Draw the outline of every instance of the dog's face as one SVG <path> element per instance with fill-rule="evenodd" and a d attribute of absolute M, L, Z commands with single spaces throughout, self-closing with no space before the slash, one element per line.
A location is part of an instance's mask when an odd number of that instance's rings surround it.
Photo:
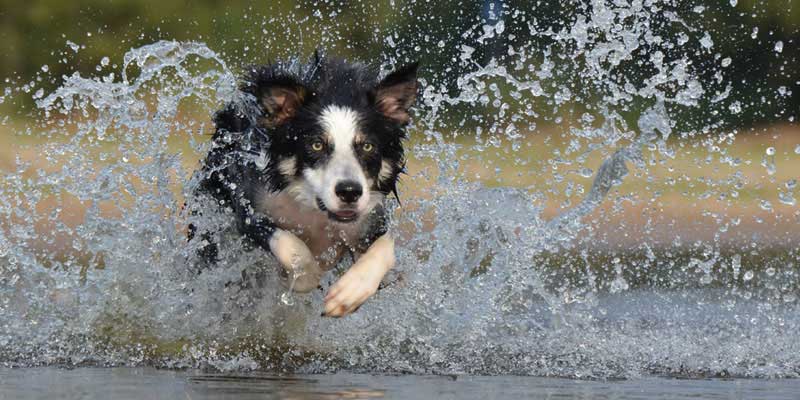
<path fill-rule="evenodd" d="M 328 211 L 331 218 L 344 222 L 354 220 L 368 211 L 384 198 L 379 189 L 381 177 L 380 169 L 384 163 L 387 169 L 391 169 L 390 160 L 384 160 L 385 149 L 381 148 L 380 133 L 370 132 L 368 124 L 362 123 L 367 116 L 352 108 L 338 105 L 328 105 L 316 117 L 316 130 L 305 136 L 303 152 L 285 159 L 282 164 L 290 175 L 291 182 L 289 190 L 297 199 L 306 203 L 312 202 L 323 211 Z M 290 164 L 298 164 L 299 178 Z M 384 179 L 389 179 L 389 172 L 384 172 Z"/>
<path fill-rule="evenodd" d="M 300 203 L 327 213 L 332 220 L 344 223 L 356 221 L 381 202 L 388 193 L 394 190 L 398 175 L 403 167 L 403 151 L 401 142 L 405 135 L 403 127 L 410 121 L 409 108 L 413 103 L 417 94 L 416 64 L 401 68 L 380 81 L 375 80 L 375 73 L 361 65 L 336 62 L 318 62 L 318 77 L 307 82 L 280 80 L 260 82 L 259 89 L 256 93 L 264 110 L 264 118 L 258 123 L 266 129 L 271 140 L 270 153 L 273 172 L 282 183 L 279 188 L 286 191 Z"/>

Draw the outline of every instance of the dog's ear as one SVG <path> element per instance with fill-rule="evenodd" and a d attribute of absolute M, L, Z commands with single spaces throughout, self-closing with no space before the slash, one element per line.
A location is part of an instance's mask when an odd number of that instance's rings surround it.
<path fill-rule="evenodd" d="M 387 75 L 378 85 L 375 90 L 374 97 L 376 109 L 383 115 L 401 125 L 405 125 L 409 123 L 410 119 L 409 109 L 415 102 L 419 85 L 417 79 L 418 62 L 413 63 L 402 67 Z"/>
<path fill-rule="evenodd" d="M 272 128 L 283 124 L 295 116 L 299 109 L 307 99 L 309 92 L 304 86 L 298 83 L 288 82 L 265 85 L 259 88 L 257 95 L 259 101 L 264 111 L 264 116 L 259 122 L 263 127 Z"/>

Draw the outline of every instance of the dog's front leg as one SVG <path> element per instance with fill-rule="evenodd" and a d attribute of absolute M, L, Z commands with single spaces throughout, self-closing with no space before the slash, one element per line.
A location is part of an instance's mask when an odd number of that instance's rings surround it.
<path fill-rule="evenodd" d="M 276 229 L 272 234 L 269 240 L 269 246 L 272 253 L 277 259 L 284 269 L 289 273 L 290 285 L 293 280 L 292 290 L 303 293 L 308 292 L 318 287 L 323 273 L 318 263 L 305 243 L 295 235 L 287 231 L 280 229 Z"/>
<path fill-rule="evenodd" d="M 383 278 L 395 265 L 394 240 L 389 234 L 384 234 L 373 243 L 367 250 L 341 278 L 332 286 L 325 298 L 325 316 L 341 317 L 353 312 L 371 296 L 376 292 Z"/>

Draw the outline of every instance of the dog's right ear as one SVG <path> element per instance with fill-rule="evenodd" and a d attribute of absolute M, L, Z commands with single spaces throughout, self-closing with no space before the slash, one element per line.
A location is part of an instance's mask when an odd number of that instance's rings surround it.
<path fill-rule="evenodd" d="M 279 84 L 262 86 L 258 88 L 257 95 L 258 100 L 264 111 L 263 117 L 259 122 L 260 125 L 269 128 L 273 128 L 281 125 L 294 117 L 299 109 L 307 99 L 308 95 L 308 91 L 302 84 L 291 82 L 286 82 Z"/>
<path fill-rule="evenodd" d="M 266 128 L 273 128 L 281 125 L 293 118 L 310 96 L 310 91 L 295 76 L 285 73 L 278 65 L 267 65 L 259 67 L 254 67 L 246 74 L 241 86 L 241 90 L 254 96 L 262 110 L 262 117 L 257 124 Z"/>

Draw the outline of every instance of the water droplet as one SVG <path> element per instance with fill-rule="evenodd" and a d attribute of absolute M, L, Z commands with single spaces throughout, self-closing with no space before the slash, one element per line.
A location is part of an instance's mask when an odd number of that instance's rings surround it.
<path fill-rule="evenodd" d="M 46 72 L 50 71 L 49 70 L 49 66 L 45 64 L 46 65 L 42 65 L 41 70 L 41 71 Z"/>
<path fill-rule="evenodd" d="M 778 197 L 780 202 L 783 204 L 787 205 L 792 206 L 796 205 L 796 201 L 791 192 L 779 192 Z"/>
<path fill-rule="evenodd" d="M 765 271 L 768 276 L 774 276 L 776 272 L 775 268 L 771 267 L 770 267 L 765 270 Z"/>
<path fill-rule="evenodd" d="M 753 279 L 754 275 L 755 274 L 751 271 L 746 271 L 743 277 L 744 281 L 749 281 Z"/>
<path fill-rule="evenodd" d="M 775 162 L 775 157 L 776 151 L 774 147 L 770 147 L 765 150 L 765 154 L 762 158 L 761 165 L 764 166 L 767 170 L 768 175 L 773 175 L 777 172 L 777 168 Z"/>
<path fill-rule="evenodd" d="M 712 48 L 714 43 L 709 33 L 705 32 L 704 36 L 701 38 L 700 43 L 704 48 L 708 49 Z"/>
<path fill-rule="evenodd" d="M 721 66 L 723 67 L 727 67 L 731 64 L 732 60 L 730 57 L 725 57 L 721 62 Z"/>
<path fill-rule="evenodd" d="M 730 2 L 729 2 L 732 7 L 734 7 L 738 4 L 738 0 L 730 0 Z"/>
<path fill-rule="evenodd" d="M 782 53 L 783 49 L 784 46 L 782 41 L 778 41 L 775 43 L 774 50 L 774 51 L 778 53 Z"/>
<path fill-rule="evenodd" d="M 265 151 L 261 150 L 263 151 L 260 151 L 258 157 L 256 157 L 255 161 L 254 161 L 257 168 L 261 170 L 265 169 L 268 163 L 268 157 Z"/>
<path fill-rule="evenodd" d="M 800 154 L 800 144 L 798 144 L 795 148 L 794 150 L 795 154 Z"/>
<path fill-rule="evenodd" d="M 741 255 L 737 254 L 736 254 L 732 257 L 731 262 L 731 264 L 733 271 L 735 277 L 738 276 L 741 268 Z"/>
<path fill-rule="evenodd" d="M 70 48 L 72 50 L 77 53 L 80 49 L 80 45 L 77 44 L 68 40 L 66 43 Z"/>
<path fill-rule="evenodd" d="M 282 293 L 280 297 L 282 303 L 288 306 L 293 306 L 295 303 L 294 299 L 291 293 L 291 291 L 287 291 L 283 293 Z"/>
<path fill-rule="evenodd" d="M 505 29 L 505 25 L 503 20 L 500 20 L 495 26 L 494 28 L 496 32 L 498 35 L 503 33 Z"/>
<path fill-rule="evenodd" d="M 610 293 L 616 293 L 628 290 L 629 286 L 626 280 L 625 280 L 620 273 L 611 283 L 609 289 Z"/>
<path fill-rule="evenodd" d="M 110 62 L 110 61 L 109 57 L 106 56 L 101 59 L 101 65 L 104 67 L 108 66 Z"/>

